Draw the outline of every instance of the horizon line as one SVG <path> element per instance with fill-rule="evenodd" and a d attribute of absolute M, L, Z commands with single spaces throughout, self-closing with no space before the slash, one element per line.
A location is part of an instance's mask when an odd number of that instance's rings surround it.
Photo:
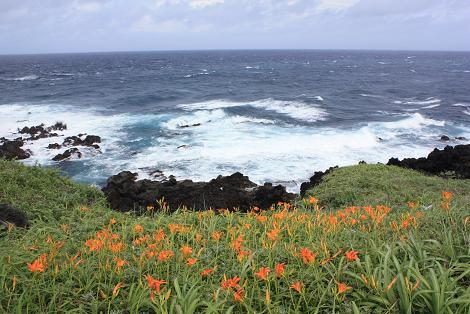
<path fill-rule="evenodd" d="M 470 50 L 445 50 L 435 49 L 437 50 L 429 49 L 404 49 L 360 48 L 238 48 L 234 49 L 214 48 L 210 48 L 206 49 L 160 49 L 138 50 L 129 50 L 89 51 L 80 51 L 50 52 L 37 52 L 15 53 L 5 53 L 7 54 L 0 53 L 0 56 L 23 56 L 44 55 L 89 54 L 136 53 L 157 53 L 174 52 L 178 53 L 187 52 L 210 52 L 251 51 L 354 51 L 361 52 L 359 51 L 370 52 L 440 52 L 455 53 L 470 52 Z"/>

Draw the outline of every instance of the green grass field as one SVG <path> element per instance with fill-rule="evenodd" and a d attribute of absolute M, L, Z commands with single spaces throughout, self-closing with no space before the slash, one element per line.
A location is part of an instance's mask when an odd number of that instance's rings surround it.
<path fill-rule="evenodd" d="M 272 210 L 261 212 L 216 214 L 212 211 L 199 212 L 179 211 L 170 215 L 161 208 L 139 217 L 108 210 L 103 196 L 97 189 L 74 183 L 52 170 L 26 167 L 14 162 L 0 161 L 0 200 L 25 211 L 32 222 L 29 229 L 10 228 L 0 232 L 0 313 L 11 313 L 383 313 L 470 313 L 470 180 L 456 180 L 425 176 L 416 172 L 382 165 L 363 165 L 341 168 L 328 175 L 322 184 L 309 191 L 307 198 L 291 204 L 279 204 Z"/>

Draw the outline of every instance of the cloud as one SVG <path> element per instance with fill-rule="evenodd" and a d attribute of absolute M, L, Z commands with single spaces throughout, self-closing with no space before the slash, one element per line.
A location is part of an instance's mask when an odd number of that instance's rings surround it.
<path fill-rule="evenodd" d="M 361 1 L 362 0 L 319 0 L 315 6 L 315 10 L 317 13 L 321 13 L 329 11 L 337 12 L 342 11 L 349 9 L 353 7 Z"/>
<path fill-rule="evenodd" d="M 184 4 L 184 5 L 194 9 L 203 9 L 205 8 L 225 3 L 224 2 L 224 0 L 155 0 L 155 4 L 156 8 L 159 8 L 167 5 L 170 6 L 179 5 Z"/>
<path fill-rule="evenodd" d="M 190 7 L 198 9 L 202 9 L 208 7 L 213 6 L 224 3 L 224 0 L 190 0 L 189 3 Z"/>
<path fill-rule="evenodd" d="M 179 20 L 171 19 L 159 21 L 155 21 L 151 15 L 145 15 L 131 25 L 131 29 L 134 31 L 141 32 L 166 33 L 182 32 L 188 29 L 185 23 Z"/>
<path fill-rule="evenodd" d="M 116 50 L 157 49 L 254 48 L 343 48 L 445 49 L 470 49 L 469 41 L 470 31 L 468 24 L 470 13 L 470 0 L 132 0 L 0 0 L 0 53 L 14 52 L 79 50 L 84 51 L 112 49 Z"/>
<path fill-rule="evenodd" d="M 73 6 L 76 10 L 84 12 L 95 12 L 99 11 L 102 7 L 102 3 L 98 2 L 88 1 L 74 1 L 73 4 Z"/>

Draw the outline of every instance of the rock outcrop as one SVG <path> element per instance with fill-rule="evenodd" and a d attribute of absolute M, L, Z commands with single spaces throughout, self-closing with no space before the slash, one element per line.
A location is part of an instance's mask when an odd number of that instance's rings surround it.
<path fill-rule="evenodd" d="M 51 159 L 54 161 L 62 161 L 68 159 L 75 158 L 79 159 L 82 157 L 82 153 L 76 148 L 69 148 L 71 149 L 67 149 L 64 153 L 58 154 L 54 157 Z"/>
<path fill-rule="evenodd" d="M 159 207 L 157 201 L 163 199 L 173 211 L 183 206 L 194 210 L 215 209 L 238 209 L 245 212 L 254 206 L 265 209 L 278 202 L 289 202 L 295 198 L 295 194 L 286 192 L 285 187 L 268 184 L 258 186 L 240 173 L 236 173 L 229 176 L 220 176 L 208 182 L 194 182 L 190 180 L 178 181 L 171 175 L 168 181 L 162 182 L 147 180 L 137 180 L 137 174 L 126 171 L 109 178 L 103 190 L 112 208 L 121 211 L 140 211 L 149 206 Z"/>
<path fill-rule="evenodd" d="M 305 182 L 301 184 L 300 191 L 301 198 L 302 197 L 304 197 L 307 191 L 320 184 L 324 176 L 326 175 L 335 169 L 339 167 L 337 166 L 333 167 L 331 167 L 324 172 L 320 171 L 314 173 L 314 175 L 310 178 L 309 182 Z"/>
<path fill-rule="evenodd" d="M 30 135 L 30 139 L 29 137 L 28 140 L 37 140 L 43 138 L 54 137 L 58 136 L 58 134 L 51 131 L 62 131 L 67 129 L 67 125 L 61 122 L 57 122 L 54 125 L 47 127 L 43 124 L 37 126 L 27 127 L 26 126 L 17 132 L 17 133 Z"/>
<path fill-rule="evenodd" d="M 99 146 L 95 143 L 101 143 L 101 139 L 99 136 L 91 135 L 87 135 L 83 140 L 80 136 L 73 136 L 65 138 L 63 142 L 62 146 L 66 147 L 69 146 L 84 146 L 93 147 L 99 150 Z"/>
<path fill-rule="evenodd" d="M 0 158 L 4 158 L 10 160 L 17 159 L 15 160 L 20 160 L 29 158 L 31 156 L 31 152 L 22 148 L 24 144 L 22 140 L 16 139 L 18 140 L 3 140 L 3 144 L 0 145 Z"/>
<path fill-rule="evenodd" d="M 470 145 L 458 145 L 454 147 L 450 146 L 445 147 L 443 150 L 436 149 L 429 154 L 426 158 L 406 158 L 401 161 L 396 158 L 391 158 L 387 164 L 416 170 L 430 174 L 439 175 L 449 173 L 453 173 L 457 178 L 470 179 Z"/>
<path fill-rule="evenodd" d="M 18 227 L 23 227 L 23 228 L 28 226 L 28 220 L 26 216 L 23 212 L 19 210 L 14 208 L 7 204 L 0 204 L 0 226 L 6 227 L 9 225 L 7 224 L 12 224 Z"/>

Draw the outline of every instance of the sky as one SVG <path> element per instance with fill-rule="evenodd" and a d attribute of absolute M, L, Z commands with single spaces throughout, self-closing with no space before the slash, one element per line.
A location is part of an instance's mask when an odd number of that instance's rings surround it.
<path fill-rule="evenodd" d="M 402 50 L 470 50 L 470 0 L 0 0 L 0 54 L 118 51 L 234 49 L 369 49 Z"/>

